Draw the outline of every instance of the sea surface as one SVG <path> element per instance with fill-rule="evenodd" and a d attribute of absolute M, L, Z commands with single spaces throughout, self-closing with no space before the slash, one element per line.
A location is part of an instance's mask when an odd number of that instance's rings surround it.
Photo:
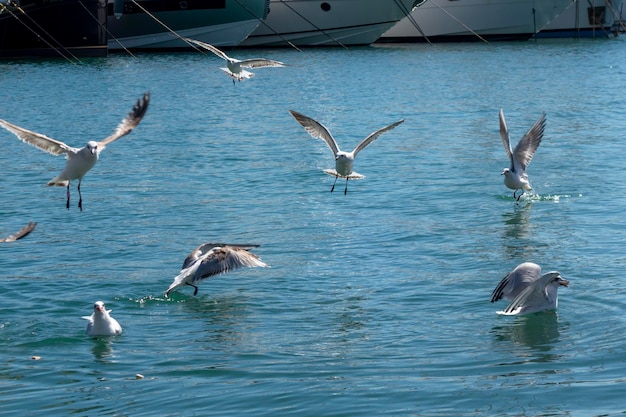
<path fill-rule="evenodd" d="M 262 56 L 286 62 L 286 67 L 253 70 L 255 77 L 235 85 L 220 69 L 222 60 L 197 52 L 128 55 L 121 53 L 76 64 L 62 59 L 0 61 L 0 118 L 77 147 L 108 136 L 145 91 L 152 94 L 147 116 L 131 134 L 108 146 L 82 183 L 83 211 L 78 210 L 76 183 L 72 183 L 70 210 L 65 209 L 66 189 L 46 186 L 66 162 L 19 141 L 13 134 L 0 129 L 0 236 L 10 235 L 32 220 L 38 227 L 21 241 L 0 244 L 0 415 L 5 416 L 575 416 L 626 415 L 626 218 L 626 36 L 607 40 L 419 45 L 381 45 L 344 49 L 236 49 L 228 53 L 239 58 Z M 561 289 L 558 310 L 517 317 L 496 315 L 508 302 L 490 303 L 490 293 L 505 274 L 524 261 L 538 262 L 545 271 L 558 270 L 571 284 Z M 240 269 L 201 282 L 197 297 L 189 286 L 163 297 L 186 256 L 203 242 L 256 243 L 255 251 L 271 268 Z M 499 173 L 509 164 L 499 135 L 498 110 L 503 108 L 515 144 L 544 111 L 548 117 L 544 138 L 528 170 L 534 190 L 516 202 Z M 348 151 L 374 130 L 404 118 L 404 123 L 383 135 L 358 155 L 354 169 L 367 178 L 346 184 L 322 173 L 335 164 L 326 144 L 309 136 L 287 110 L 294 109 L 328 126 L 342 148 Z M 125 330 L 120 337 L 91 339 L 85 335 L 86 320 L 96 300 L 103 300 Z"/>

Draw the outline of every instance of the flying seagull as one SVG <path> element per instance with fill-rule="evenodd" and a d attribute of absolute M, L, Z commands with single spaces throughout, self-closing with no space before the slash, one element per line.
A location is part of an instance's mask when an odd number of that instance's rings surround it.
<path fill-rule="evenodd" d="M 37 224 L 36 222 L 30 222 L 25 226 L 17 232 L 5 238 L 0 239 L 0 242 L 11 242 L 15 241 L 24 237 L 34 230 Z"/>
<path fill-rule="evenodd" d="M 511 164 L 509 168 L 505 168 L 500 175 L 505 175 L 504 183 L 507 187 L 514 190 L 513 197 L 518 201 L 525 190 L 532 190 L 526 170 L 542 140 L 546 121 L 546 116 L 544 112 L 526 134 L 522 138 L 513 150 L 511 146 L 508 129 L 502 108 L 499 114 L 500 128 L 500 133 L 506 152 Z M 521 189 L 523 192 L 517 197 L 516 192 Z"/>
<path fill-rule="evenodd" d="M 491 300 L 492 303 L 504 298 L 505 299 L 511 301 L 504 311 L 498 311 L 498 314 L 509 315 L 520 315 L 532 313 L 550 309 L 556 309 L 558 305 L 558 289 L 561 285 L 567 287 L 570 282 L 562 277 L 559 272 L 552 271 L 542 275 L 540 266 L 534 263 L 526 262 L 519 265 L 502 279 L 492 293 Z"/>
<path fill-rule="evenodd" d="M 91 316 L 84 316 L 81 318 L 88 320 L 86 331 L 86 334 L 91 337 L 104 336 L 114 336 L 122 334 L 122 328 L 118 322 L 118 321 L 111 317 L 110 314 L 111 310 L 106 310 L 104 303 L 101 301 L 96 301 L 94 304 L 94 311 Z"/>
<path fill-rule="evenodd" d="M 356 158 L 357 154 L 374 141 L 382 134 L 394 128 L 405 121 L 401 120 L 372 133 L 356 146 L 352 152 L 346 152 L 341 150 L 330 132 L 325 126 L 311 118 L 292 110 L 289 110 L 292 115 L 304 128 L 313 138 L 318 138 L 324 140 L 333 153 L 335 160 L 335 169 L 327 169 L 322 172 L 335 177 L 335 181 L 331 189 L 333 193 L 337 178 L 346 178 L 346 184 L 343 195 L 347 194 L 347 190 L 348 180 L 353 179 L 353 180 L 365 178 L 364 176 L 354 171 L 353 170 L 354 159 Z"/>
<path fill-rule="evenodd" d="M 213 243 L 204 243 L 198 247 L 185 259 L 180 272 L 166 291 L 164 295 L 168 297 L 170 292 L 176 288 L 183 285 L 188 285 L 194 287 L 194 295 L 197 295 L 198 289 L 196 284 L 205 279 L 218 274 L 228 272 L 231 270 L 243 267 L 267 267 L 268 265 L 261 261 L 258 256 L 248 251 L 260 245 L 240 245 Z"/>
<path fill-rule="evenodd" d="M 78 180 L 79 201 L 78 206 L 82 212 L 82 205 L 81 184 L 83 176 L 96 164 L 100 153 L 105 149 L 107 145 L 128 134 L 140 123 L 147 110 L 151 94 L 146 93 L 137 102 L 130 113 L 126 116 L 111 135 L 100 142 L 90 141 L 82 148 L 73 148 L 62 142 L 48 137 L 42 134 L 30 131 L 0 119 L 0 126 L 15 134 L 19 139 L 44 151 L 54 155 L 66 154 L 67 161 L 64 170 L 58 175 L 47 183 L 48 186 L 67 186 L 67 197 L 66 206 L 69 210 L 70 200 L 70 180 Z"/>
<path fill-rule="evenodd" d="M 235 84 L 235 80 L 240 81 L 251 78 L 254 74 L 242 68 L 282 67 L 286 65 L 284 63 L 277 61 L 263 58 L 259 58 L 240 60 L 230 57 L 216 47 L 207 43 L 188 38 L 184 38 L 185 41 L 192 43 L 212 52 L 219 57 L 225 60 L 227 64 L 227 68 L 219 68 L 223 71 L 233 80 L 233 84 Z"/>

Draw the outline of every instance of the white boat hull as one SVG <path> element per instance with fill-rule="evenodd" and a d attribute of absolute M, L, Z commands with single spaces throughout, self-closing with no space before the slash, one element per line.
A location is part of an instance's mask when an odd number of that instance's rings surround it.
<path fill-rule="evenodd" d="M 537 38 L 576 38 L 585 37 L 592 38 L 613 36 L 613 26 L 618 20 L 622 11 L 622 0 L 578 0 L 569 7 L 555 19 L 544 27 L 534 36 Z"/>
<path fill-rule="evenodd" d="M 287 46 L 291 44 L 299 46 L 330 46 L 369 45 L 375 41 L 387 30 L 408 14 L 411 9 L 423 0 L 330 0 L 326 1 L 310 0 L 271 0 L 269 13 L 266 19 L 241 45 L 248 46 Z"/>
<path fill-rule="evenodd" d="M 467 0 L 459 1 L 437 0 L 429 0 L 411 13 L 410 18 L 404 18 L 396 25 L 382 35 L 380 42 L 402 42 L 425 41 L 459 41 L 470 40 L 477 41 L 482 39 L 493 40 L 507 40 L 528 39 L 540 29 L 566 9 L 573 0 Z M 416 28 L 415 22 L 421 31 Z"/>

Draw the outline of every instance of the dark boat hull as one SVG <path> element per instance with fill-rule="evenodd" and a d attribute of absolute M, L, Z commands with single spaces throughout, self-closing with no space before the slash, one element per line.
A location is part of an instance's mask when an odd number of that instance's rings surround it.
<path fill-rule="evenodd" d="M 7 5 L 0 0 L 0 58 L 29 57 L 63 57 L 74 61 L 76 57 L 107 56 L 106 14 L 106 8 L 104 2 L 97 0 L 22 0 L 16 5 Z"/>

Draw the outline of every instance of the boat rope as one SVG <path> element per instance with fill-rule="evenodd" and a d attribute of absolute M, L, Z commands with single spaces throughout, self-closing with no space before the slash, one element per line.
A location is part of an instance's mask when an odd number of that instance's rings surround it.
<path fill-rule="evenodd" d="M 621 18 L 621 13 L 615 9 L 614 5 L 613 5 L 611 0 L 606 0 L 605 2 L 607 6 L 611 11 L 613 14 L 614 25 L 621 28 L 622 30 L 626 29 L 626 27 L 624 23 Z M 621 6 L 623 7 L 623 3 Z"/>
<path fill-rule="evenodd" d="M 319 27 L 312 22 L 300 13 L 298 12 L 286 2 L 283 0 L 279 0 L 280 2 L 290 9 L 296 14 L 319 31 L 321 32 L 334 42 L 345 49 L 349 48 L 324 30 Z"/>
<path fill-rule="evenodd" d="M 399 0 L 394 0 L 395 4 L 406 14 L 407 19 L 426 41 L 429 45 L 434 46 L 434 45 L 429 39 L 425 33 L 421 28 L 415 19 L 412 15 L 412 11 L 419 6 L 416 6 L 411 10 L 407 10 L 406 6 Z M 419 5 L 423 4 L 426 0 L 419 2 Z"/>
<path fill-rule="evenodd" d="M 23 21 L 11 10 L 6 6 L 0 3 L 0 6 L 31 32 L 62 57 L 69 62 L 73 64 L 78 64 L 82 63 L 82 62 L 46 31 L 34 20 L 15 2 L 11 1 L 9 5 L 16 8 L 18 10 L 25 16 L 35 25 L 46 35 L 52 40 L 58 44 L 69 56 L 69 57 L 64 54 L 61 50 L 53 45 L 46 39 L 29 26 Z M 75 61 L 71 60 L 72 57 Z"/>
<path fill-rule="evenodd" d="M 436 2 L 436 0 L 430 0 L 428 4 L 433 4 L 440 9 L 450 17 L 454 20 L 460 24 L 478 38 L 485 43 L 489 43 L 488 41 L 473 30 L 458 19 L 447 11 Z"/>
<path fill-rule="evenodd" d="M 235 1 L 251 15 L 258 20 L 262 24 L 270 30 L 282 40 L 293 48 L 300 52 L 303 52 L 297 46 L 287 39 L 281 34 L 268 25 L 264 20 L 264 19 L 257 16 L 244 4 L 239 0 Z"/>
<path fill-rule="evenodd" d="M 136 56 L 127 48 L 110 32 L 106 26 L 100 22 L 96 16 L 95 17 L 84 4 L 81 0 L 79 0 L 79 3 L 92 18 L 97 22 L 100 27 L 106 31 L 107 35 L 123 48 L 125 52 L 126 52 L 130 55 L 135 58 Z"/>

